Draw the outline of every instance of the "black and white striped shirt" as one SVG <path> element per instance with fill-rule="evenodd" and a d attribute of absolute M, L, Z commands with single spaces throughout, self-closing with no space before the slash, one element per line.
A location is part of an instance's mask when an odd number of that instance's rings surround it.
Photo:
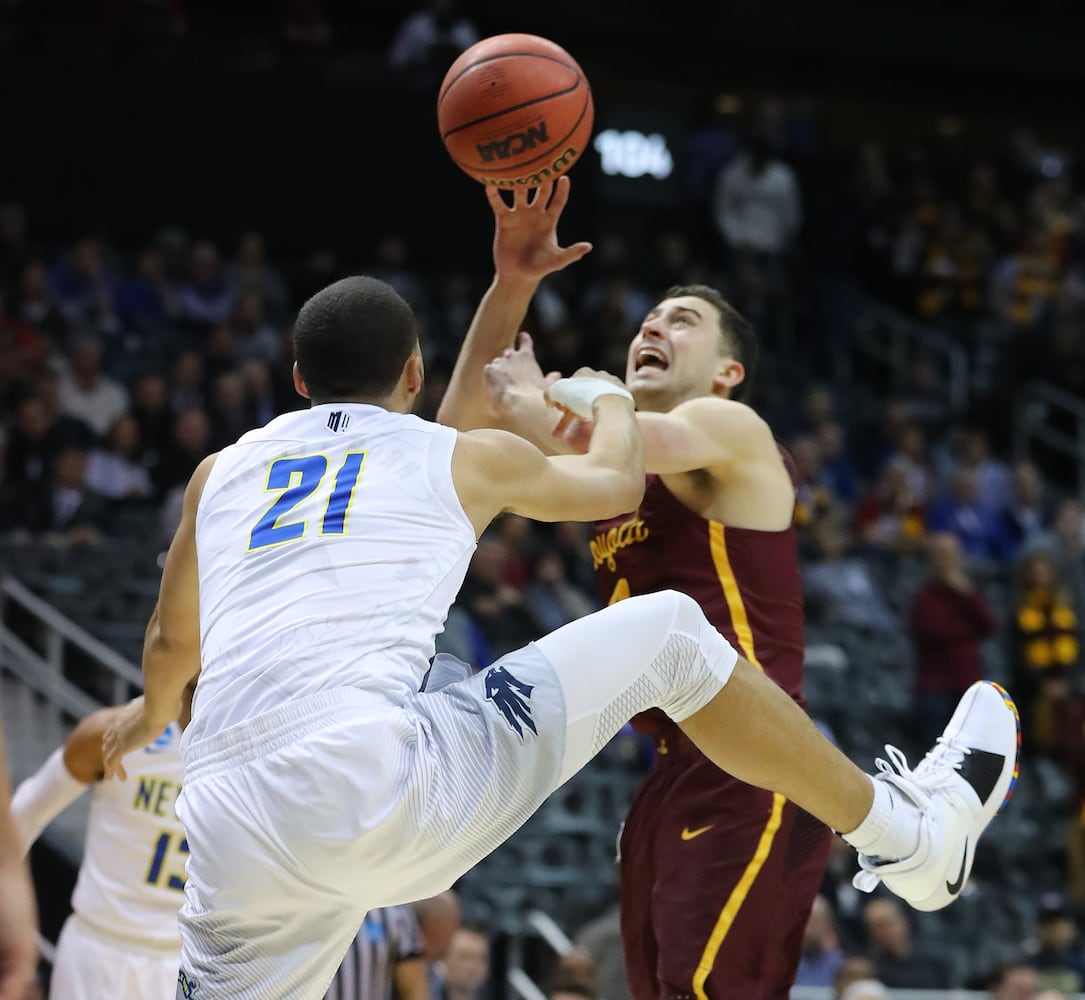
<path fill-rule="evenodd" d="M 399 962 L 422 957 L 422 942 L 418 924 L 411 906 L 402 905 L 372 910 L 367 915 L 355 939 L 352 943 L 326 995 L 324 1000 L 393 1000 L 395 967 Z"/>

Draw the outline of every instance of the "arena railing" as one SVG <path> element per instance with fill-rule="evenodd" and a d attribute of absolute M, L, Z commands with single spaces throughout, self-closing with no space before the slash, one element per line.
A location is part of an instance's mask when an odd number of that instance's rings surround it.
<path fill-rule="evenodd" d="M 1075 463 L 1077 490 L 1085 493 L 1085 400 L 1045 381 L 1033 381 L 1026 384 L 1018 395 L 1015 407 L 1015 450 L 1017 459 L 1030 459 L 1037 445 L 1042 445 Z"/>
<path fill-rule="evenodd" d="M 543 910 L 530 910 L 524 917 L 522 930 L 511 936 L 508 955 L 508 968 L 506 979 L 514 994 L 522 1000 L 545 1000 L 546 994 L 524 970 L 524 945 L 527 934 L 541 938 L 558 957 L 565 955 L 574 949 L 573 943 L 558 924 Z"/>
<path fill-rule="evenodd" d="M 81 716 L 101 706 L 98 702 L 64 676 L 67 647 L 74 647 L 106 672 L 113 704 L 121 704 L 143 688 L 140 668 L 79 626 L 12 576 L 5 576 L 0 582 L 0 648 L 4 653 L 4 667 L 23 682 L 67 712 Z M 43 649 L 35 650 L 12 630 L 9 617 L 12 607 L 34 620 L 41 632 Z"/>
<path fill-rule="evenodd" d="M 910 370 L 909 362 L 918 347 L 941 360 L 945 395 L 955 412 L 963 412 L 968 407 L 970 390 L 970 366 L 967 350 L 951 337 L 940 331 L 924 325 L 882 304 L 867 299 L 862 306 L 853 326 L 849 344 L 837 357 L 837 379 L 842 385 L 852 382 L 854 374 L 854 354 L 861 354 L 885 368 L 893 389 L 903 389 Z"/>

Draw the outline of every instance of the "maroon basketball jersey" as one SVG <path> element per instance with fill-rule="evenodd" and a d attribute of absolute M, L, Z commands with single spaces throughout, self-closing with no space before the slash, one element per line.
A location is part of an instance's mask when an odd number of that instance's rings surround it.
<path fill-rule="evenodd" d="M 803 607 L 795 528 L 774 532 L 728 527 L 691 511 L 672 494 L 657 475 L 647 475 L 645 497 L 636 513 L 596 523 L 590 548 L 602 600 L 607 603 L 670 588 L 695 598 L 710 622 L 731 642 L 741 655 L 760 668 L 796 700 L 802 703 Z M 666 717 L 654 710 L 654 720 L 639 716 L 634 720 L 640 730 L 657 731 Z"/>

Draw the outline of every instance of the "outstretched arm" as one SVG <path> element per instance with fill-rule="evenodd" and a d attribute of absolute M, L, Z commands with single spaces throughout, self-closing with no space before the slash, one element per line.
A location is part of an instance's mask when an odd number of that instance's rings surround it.
<path fill-rule="evenodd" d="M 536 189 L 532 198 L 524 189 L 515 190 L 513 206 L 508 206 L 497 188 L 487 187 L 486 193 L 495 217 L 494 257 L 495 277 L 478 308 L 461 348 L 444 398 L 437 414 L 438 421 L 464 431 L 494 425 L 494 418 L 486 403 L 483 369 L 492 359 L 513 345 L 533 296 L 542 278 L 580 259 L 591 250 L 591 244 L 582 242 L 563 249 L 557 241 L 556 227 L 569 196 L 569 178 L 562 177 Z"/>
<path fill-rule="evenodd" d="M 212 455 L 202 461 L 186 488 L 180 524 L 168 551 L 161 581 L 159 598 L 147 630 L 143 654 L 144 696 L 142 704 L 134 703 L 123 710 L 104 733 L 103 744 L 105 776 L 126 778 L 121 758 L 126 754 L 147 745 L 183 713 L 183 700 L 187 687 L 200 671 L 199 595 L 195 532 L 196 512 L 203 489 L 216 457 Z"/>
<path fill-rule="evenodd" d="M 101 780 L 104 774 L 102 739 L 105 731 L 122 709 L 106 708 L 90 714 L 80 721 L 70 735 L 64 747 L 54 751 L 37 772 L 22 782 L 16 790 L 12 802 L 12 812 L 19 831 L 22 850 L 26 852 L 45 828 L 92 784 Z"/>
<path fill-rule="evenodd" d="M 83 718 L 73 730 L 64 746 L 54 751 L 37 772 L 23 781 L 15 791 L 12 801 L 12 813 L 19 832 L 24 853 L 32 846 L 43 830 L 90 786 L 104 779 L 103 738 L 108 727 L 127 709 L 135 712 L 142 707 L 142 695 L 127 706 L 103 708 Z"/>
<path fill-rule="evenodd" d="M 783 470 L 770 427 L 754 410 L 739 402 L 711 396 L 690 400 L 665 413 L 637 412 L 637 420 L 644 438 L 644 462 L 649 473 L 668 474 L 708 469 L 723 472 L 734 463 L 741 460 L 746 468 L 762 460 L 775 469 Z M 566 412 L 558 418 L 544 397 L 553 376 L 544 376 L 534 356 L 531 338 L 524 334 L 514 349 L 508 349 L 484 367 L 487 395 L 503 427 L 527 439 L 548 454 L 584 453 L 591 438 L 592 424 Z"/>
<path fill-rule="evenodd" d="M 632 401 L 618 380 L 582 369 L 576 377 L 590 376 L 597 387 L 604 378 L 616 388 L 594 398 L 594 432 L 586 454 L 548 457 L 527 441 L 500 429 L 481 429 L 459 435 L 452 467 L 457 494 L 478 535 L 500 511 L 508 511 L 541 521 L 587 521 L 620 515 L 636 508 L 644 493 L 644 471 L 640 433 L 636 425 Z"/>

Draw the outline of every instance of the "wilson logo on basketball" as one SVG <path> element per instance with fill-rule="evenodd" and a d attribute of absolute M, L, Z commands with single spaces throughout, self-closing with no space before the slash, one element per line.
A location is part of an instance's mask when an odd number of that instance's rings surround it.
<path fill-rule="evenodd" d="M 498 178 L 484 178 L 482 182 L 495 187 L 506 189 L 520 187 L 536 187 L 566 171 L 575 161 L 579 152 L 574 148 L 570 147 L 548 167 L 544 167 L 537 172 L 514 179 Z"/>
<path fill-rule="evenodd" d="M 548 138 L 546 120 L 541 120 L 538 125 L 530 128 L 526 131 L 511 134 L 503 139 L 484 144 L 475 144 L 482 162 L 486 163 L 507 159 L 512 156 L 516 156 L 534 148 L 537 144 L 547 142 Z"/>
<path fill-rule="evenodd" d="M 599 533 L 589 543 L 593 561 L 593 568 L 597 569 L 605 563 L 610 571 L 616 571 L 615 553 L 630 545 L 645 541 L 649 536 L 649 528 L 637 515 L 620 525 Z"/>

